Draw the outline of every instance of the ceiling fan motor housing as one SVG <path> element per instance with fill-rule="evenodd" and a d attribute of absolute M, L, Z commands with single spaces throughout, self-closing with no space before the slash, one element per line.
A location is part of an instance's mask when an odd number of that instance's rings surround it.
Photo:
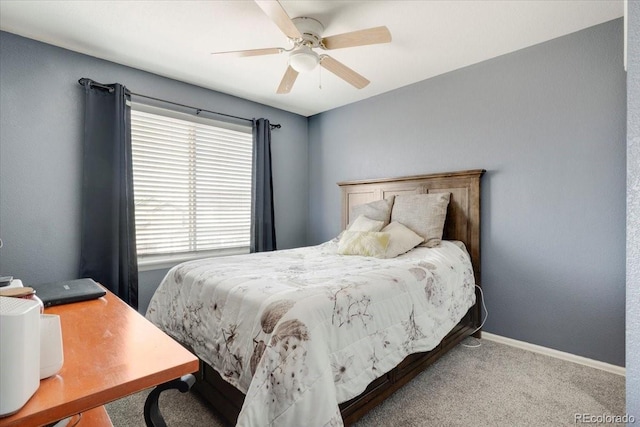
<path fill-rule="evenodd" d="M 320 46 L 321 40 L 320 34 L 323 32 L 324 28 L 320 22 L 312 18 L 300 17 L 292 20 L 302 35 L 301 40 L 293 40 L 295 47 L 289 56 L 289 65 L 295 70 L 299 72 L 307 72 L 313 70 L 318 64 L 321 58 L 312 49 Z"/>
<path fill-rule="evenodd" d="M 319 47 L 322 39 L 320 35 L 324 30 L 324 26 L 318 21 L 312 18 L 304 17 L 292 18 L 293 23 L 298 29 L 302 35 L 302 41 L 298 44 L 308 46 L 312 48 Z"/>

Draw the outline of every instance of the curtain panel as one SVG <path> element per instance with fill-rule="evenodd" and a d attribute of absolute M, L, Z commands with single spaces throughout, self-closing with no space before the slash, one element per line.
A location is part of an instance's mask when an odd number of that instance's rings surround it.
<path fill-rule="evenodd" d="M 81 226 L 81 243 L 80 276 L 92 278 L 106 287 L 135 309 L 138 305 L 138 271 L 136 250 L 130 116 L 130 92 L 120 84 L 103 85 L 84 78 L 79 81 L 84 88 L 84 117 L 83 168 Z"/>
<path fill-rule="evenodd" d="M 250 252 L 276 251 L 276 239 L 273 194 L 271 151 L 271 127 L 268 119 L 261 118 L 253 120 L 253 161 L 252 184 L 252 212 L 250 242 Z"/>

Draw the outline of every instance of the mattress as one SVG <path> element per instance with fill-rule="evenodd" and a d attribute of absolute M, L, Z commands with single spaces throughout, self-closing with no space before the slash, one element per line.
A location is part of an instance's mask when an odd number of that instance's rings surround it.
<path fill-rule="evenodd" d="M 148 319 L 177 340 L 193 349 L 199 357 L 218 371 L 223 378 L 247 395 L 238 420 L 240 426 L 257 426 L 342 425 L 338 404 L 359 395 L 370 382 L 392 369 L 409 354 L 432 350 L 464 316 L 475 301 L 473 269 L 468 255 L 459 242 L 444 241 L 436 248 L 419 247 L 393 259 L 338 255 L 336 240 L 319 245 L 297 249 L 197 260 L 180 264 L 169 271 L 152 298 L 146 315 Z"/>

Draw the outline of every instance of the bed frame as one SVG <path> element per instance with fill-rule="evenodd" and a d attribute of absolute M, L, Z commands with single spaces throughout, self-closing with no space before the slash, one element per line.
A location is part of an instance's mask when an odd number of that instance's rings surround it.
<path fill-rule="evenodd" d="M 354 181 L 338 183 L 342 193 L 342 229 L 353 219 L 349 217 L 351 207 L 395 195 L 447 192 L 451 193 L 443 239 L 463 241 L 471 257 L 476 283 L 480 286 L 480 179 L 486 170 L 479 169 L 457 172 L 412 176 L 397 178 Z M 372 382 L 362 394 L 339 405 L 345 426 L 349 426 L 417 375 L 464 339 L 470 335 L 480 338 L 480 330 L 476 331 L 480 324 L 481 315 L 480 296 L 477 291 L 477 303 L 468 312 L 458 325 L 431 351 L 409 355 L 395 368 Z M 230 424 L 235 425 L 244 400 L 245 395 L 228 383 L 210 366 L 201 360 L 195 388 Z"/>

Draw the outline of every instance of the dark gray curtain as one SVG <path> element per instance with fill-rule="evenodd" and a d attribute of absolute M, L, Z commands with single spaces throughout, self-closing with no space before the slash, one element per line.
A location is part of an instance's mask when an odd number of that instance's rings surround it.
<path fill-rule="evenodd" d="M 92 278 L 106 287 L 134 308 L 138 307 L 138 274 L 136 250 L 131 143 L 130 108 L 130 92 L 120 84 L 103 85 L 87 79 L 80 79 L 80 83 L 85 89 L 84 122 L 81 245 L 80 276 Z"/>
<path fill-rule="evenodd" d="M 253 121 L 253 165 L 252 188 L 252 216 L 251 231 L 250 252 L 276 251 L 276 240 L 273 195 L 272 171 L 271 162 L 271 130 L 269 120 L 261 118 Z"/>

